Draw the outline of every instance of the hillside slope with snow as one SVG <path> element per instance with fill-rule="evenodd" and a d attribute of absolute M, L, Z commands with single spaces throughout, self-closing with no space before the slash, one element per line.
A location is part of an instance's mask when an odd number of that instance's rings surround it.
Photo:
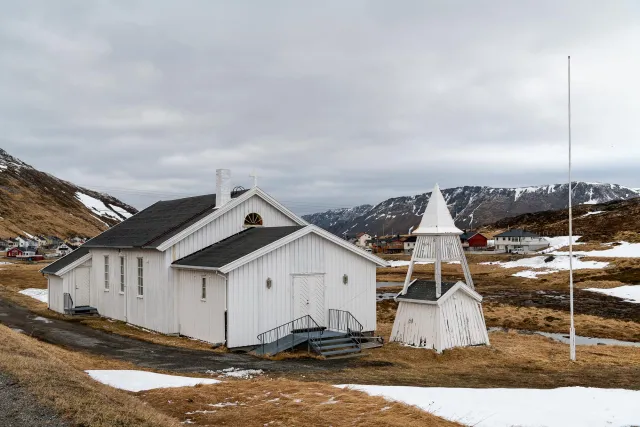
<path fill-rule="evenodd" d="M 53 235 L 61 237 L 79 236 L 92 237 L 137 212 L 134 208 L 109 195 L 80 187 L 38 170 L 0 149 L 0 237 L 5 238 L 20 235 Z"/>
<path fill-rule="evenodd" d="M 442 191 L 458 228 L 470 228 L 492 223 L 504 218 L 533 212 L 562 209 L 568 206 L 568 183 L 533 187 L 513 188 L 499 188 L 468 186 L 446 189 Z M 417 226 L 431 194 L 425 193 L 414 196 L 397 197 L 386 200 L 374 206 L 364 205 L 348 209 L 333 210 L 304 216 L 304 219 L 338 235 L 345 233 L 367 232 L 373 235 L 396 233 L 407 233 L 410 227 Z M 618 185 L 581 182 L 575 182 L 574 187 L 574 201 L 575 205 L 604 203 L 616 200 L 624 200 L 640 196 L 640 191 Z"/>

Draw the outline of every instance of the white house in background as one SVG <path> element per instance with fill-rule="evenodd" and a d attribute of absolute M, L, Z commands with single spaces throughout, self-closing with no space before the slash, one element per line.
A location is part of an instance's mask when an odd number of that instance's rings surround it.
<path fill-rule="evenodd" d="M 473 282 L 459 236 L 463 233 L 456 227 L 437 184 L 436 184 L 418 229 L 413 231 L 417 239 L 408 270 L 403 289 L 394 299 L 399 303 L 390 340 L 414 346 L 433 349 L 439 353 L 448 348 L 477 345 L 488 345 L 489 341 L 481 304 L 482 298 L 474 289 Z M 441 262 L 458 262 L 461 266 L 465 281 L 441 282 Z M 416 261 L 434 262 L 434 281 L 412 279 L 413 268 Z"/>
<path fill-rule="evenodd" d="M 19 237 L 16 237 L 17 247 L 24 248 L 35 247 L 39 247 L 39 243 L 36 240 L 28 238 L 25 238 L 21 236 L 17 236 Z"/>
<path fill-rule="evenodd" d="M 514 252 L 523 253 L 527 253 L 532 252 L 549 247 L 549 241 L 534 233 L 519 229 L 512 229 L 495 236 L 495 247 L 497 252 L 505 252 L 510 253 Z"/>
<path fill-rule="evenodd" d="M 370 235 L 362 232 L 357 234 L 356 238 L 356 242 L 355 244 L 360 247 L 366 247 L 370 246 L 371 239 L 372 239 Z"/>
<path fill-rule="evenodd" d="M 417 237 L 416 235 L 411 235 L 405 239 L 404 242 L 404 253 L 409 255 L 413 253 L 414 250 L 416 245 Z"/>
<path fill-rule="evenodd" d="M 56 255 L 59 256 L 63 256 L 68 255 L 71 251 L 72 253 L 72 248 L 66 244 L 65 243 L 61 243 L 56 249 Z"/>
<path fill-rule="evenodd" d="M 376 267 L 388 265 L 385 261 L 326 231 L 307 223 L 257 187 L 247 190 L 231 191 L 229 170 L 217 170 L 217 194 L 158 202 L 101 234 L 41 271 L 48 276 L 49 308 L 60 313 L 95 309 L 102 315 L 165 334 L 179 334 L 212 343 L 225 343 L 229 348 L 260 345 L 258 335 L 300 318 L 310 318 L 321 327 L 328 326 L 331 316 L 347 312 L 361 324 L 364 333 L 376 330 Z"/>

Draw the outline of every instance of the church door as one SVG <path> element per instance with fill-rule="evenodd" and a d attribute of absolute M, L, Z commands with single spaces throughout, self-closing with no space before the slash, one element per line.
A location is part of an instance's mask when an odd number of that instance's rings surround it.
<path fill-rule="evenodd" d="M 295 275 L 293 278 L 293 319 L 297 319 L 306 315 L 310 315 L 316 323 L 321 326 L 325 326 L 324 299 L 324 275 Z"/>

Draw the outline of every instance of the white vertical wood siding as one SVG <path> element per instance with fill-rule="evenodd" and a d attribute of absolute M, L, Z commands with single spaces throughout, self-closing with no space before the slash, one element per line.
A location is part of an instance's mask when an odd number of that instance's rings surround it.
<path fill-rule="evenodd" d="M 244 202 L 232 209 L 197 231 L 193 233 L 174 245 L 168 250 L 171 251 L 173 261 L 184 257 L 237 233 L 244 230 L 244 220 L 247 214 L 252 213 L 257 213 L 262 217 L 264 226 L 269 227 L 297 225 L 294 221 L 258 196 L 252 196 Z"/>
<path fill-rule="evenodd" d="M 376 264 L 323 238 L 311 233 L 238 268 L 228 274 L 228 327 L 227 344 L 230 348 L 258 344 L 257 335 L 271 329 L 293 320 L 293 274 L 324 273 L 325 317 L 329 309 L 339 309 L 351 312 L 364 326 L 364 331 L 374 331 L 376 327 Z M 272 278 L 272 289 L 266 289 L 266 278 Z M 343 284 L 343 274 L 348 274 L 348 285 Z"/>
<path fill-rule="evenodd" d="M 443 349 L 464 346 L 489 344 L 488 336 L 481 306 L 482 305 L 462 291 L 459 291 L 442 303 L 441 308 L 441 329 Z"/>
<path fill-rule="evenodd" d="M 180 270 L 175 272 L 177 283 L 180 319 L 179 318 L 180 334 L 212 343 L 225 343 L 226 280 L 217 274 L 186 270 Z M 203 276 L 206 280 L 206 300 L 201 300 L 202 282 Z"/>
<path fill-rule="evenodd" d="M 462 291 L 457 291 L 455 294 L 442 301 L 440 305 L 415 303 L 400 301 L 391 335 L 391 341 L 402 342 L 413 346 L 429 348 L 440 351 L 450 348 L 475 345 L 490 344 L 482 311 L 481 304 Z"/>
<path fill-rule="evenodd" d="M 63 296 L 64 291 L 63 288 L 63 279 L 64 278 L 52 275 L 47 275 L 48 283 L 48 307 L 52 310 L 60 313 L 64 313 Z"/>
<path fill-rule="evenodd" d="M 178 323 L 175 315 L 176 311 L 176 301 L 175 287 L 169 285 L 169 276 L 164 253 L 154 250 L 121 249 L 120 253 L 117 249 L 91 249 L 93 261 L 91 288 L 91 303 L 101 315 L 120 320 L 152 330 L 164 333 L 178 333 Z M 143 258 L 143 296 L 138 298 L 138 277 L 137 260 L 138 256 Z M 120 256 L 125 256 L 125 293 L 120 293 Z M 104 279 L 104 255 L 109 255 L 109 277 L 110 283 L 109 290 L 105 292 Z"/>
<path fill-rule="evenodd" d="M 438 318 L 440 310 L 438 306 L 434 304 L 424 304 L 401 301 L 398 306 L 397 312 L 390 339 L 392 341 L 405 343 L 412 346 L 430 348 L 438 351 Z"/>

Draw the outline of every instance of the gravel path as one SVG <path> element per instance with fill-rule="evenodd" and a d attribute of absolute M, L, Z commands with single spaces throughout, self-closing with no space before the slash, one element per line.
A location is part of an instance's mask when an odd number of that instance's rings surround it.
<path fill-rule="evenodd" d="M 7 427 L 65 427 L 70 425 L 62 420 L 51 409 L 44 407 L 17 382 L 13 381 L 10 377 L 0 372 L 0 426 Z"/>
<path fill-rule="evenodd" d="M 107 357 L 128 361 L 143 367 L 180 372 L 204 373 L 208 370 L 218 370 L 233 367 L 243 369 L 261 369 L 266 372 L 279 373 L 303 373 L 343 369 L 357 364 L 362 365 L 368 362 L 351 359 L 331 360 L 300 359 L 281 361 L 264 360 L 247 354 L 225 353 L 165 346 L 118 335 L 106 333 L 75 322 L 53 319 L 44 319 L 19 306 L 0 298 L 0 323 L 40 340 L 76 351 L 85 351 Z"/>

